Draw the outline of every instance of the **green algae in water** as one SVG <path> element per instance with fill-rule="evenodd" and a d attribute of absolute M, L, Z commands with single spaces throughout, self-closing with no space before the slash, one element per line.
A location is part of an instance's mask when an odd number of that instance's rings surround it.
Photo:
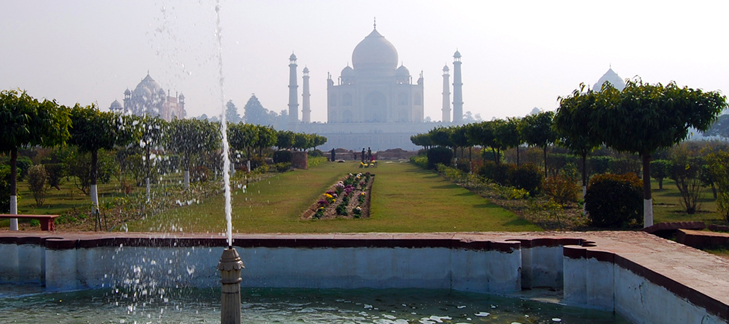
<path fill-rule="evenodd" d="M 409 289 L 259 289 L 243 288 L 242 293 L 242 323 L 515 323 L 553 323 L 558 320 L 562 323 L 630 323 L 624 319 L 609 312 L 599 311 L 483 294 L 457 292 L 445 290 Z M 0 299 L 0 323 L 218 323 L 220 319 L 220 289 L 187 288 L 179 289 L 148 288 L 140 290 L 103 289 L 62 293 L 48 293 L 17 297 L 7 297 Z"/>

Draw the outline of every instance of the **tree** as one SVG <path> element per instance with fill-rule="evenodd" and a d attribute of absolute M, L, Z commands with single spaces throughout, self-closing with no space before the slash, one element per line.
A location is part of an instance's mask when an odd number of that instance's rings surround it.
<path fill-rule="evenodd" d="M 427 150 L 434 145 L 430 137 L 429 133 L 422 133 L 424 134 L 420 134 L 412 135 L 410 138 L 412 143 L 419 146 L 423 146 L 423 148 Z"/>
<path fill-rule="evenodd" d="M 262 106 L 262 105 L 256 96 L 253 94 L 244 107 L 244 118 L 246 123 L 254 124 L 259 125 L 276 125 L 279 118 L 279 116 L 276 112 L 270 111 Z"/>
<path fill-rule="evenodd" d="M 36 202 L 36 207 L 42 207 L 48 188 L 46 185 L 47 174 L 45 169 L 43 165 L 39 164 L 31 167 L 28 174 L 28 184 Z"/>
<path fill-rule="evenodd" d="M 663 179 L 670 177 L 670 172 L 672 165 L 670 161 L 664 160 L 655 160 L 650 162 L 650 176 L 658 181 L 659 185 L 659 190 L 662 190 Z"/>
<path fill-rule="evenodd" d="M 454 154 L 456 153 L 455 148 L 460 147 L 463 156 L 463 151 L 466 146 L 471 146 L 469 139 L 466 135 L 466 126 L 464 125 L 459 126 L 451 127 L 450 136 L 450 142 L 454 144 Z M 470 155 L 468 160 L 471 160 Z"/>
<path fill-rule="evenodd" d="M 560 105 L 553 119 L 554 127 L 558 134 L 560 145 L 568 149 L 574 154 L 579 155 L 581 159 L 582 169 L 582 187 L 583 195 L 586 194 L 587 182 L 587 167 L 586 163 L 588 154 L 601 145 L 601 143 L 596 136 L 591 133 L 590 114 L 592 108 L 595 107 L 596 93 L 588 88 L 583 84 L 580 84 L 580 88 L 575 90 L 570 96 L 563 98 L 559 98 Z"/>
<path fill-rule="evenodd" d="M 280 149 L 278 150 L 285 149 L 289 149 L 293 146 L 294 142 L 294 133 L 290 131 L 278 131 L 277 134 L 277 139 L 276 146 Z"/>
<path fill-rule="evenodd" d="M 710 136 L 718 136 L 726 138 L 729 138 L 729 114 L 725 114 L 718 117 L 716 121 L 712 124 L 711 128 L 706 131 L 703 135 Z"/>
<path fill-rule="evenodd" d="M 152 159 L 152 151 L 153 147 L 159 154 L 166 130 L 167 124 L 162 118 L 145 115 L 146 116 L 136 117 L 136 129 L 135 133 L 138 137 L 138 145 L 144 152 L 144 170 L 146 186 L 147 200 L 148 202 L 151 198 L 151 192 L 150 181 L 152 168 L 153 164 Z"/>
<path fill-rule="evenodd" d="M 513 147 L 517 147 L 517 158 L 518 156 L 518 145 L 520 145 L 522 141 L 518 128 L 518 122 L 512 122 L 508 120 L 497 119 L 492 121 L 492 129 L 494 137 L 493 147 L 497 148 L 499 159 L 500 159 L 501 152 Z M 518 164 L 518 157 L 517 159 L 517 166 Z"/>
<path fill-rule="evenodd" d="M 717 92 L 705 92 L 699 89 L 680 88 L 673 81 L 665 86 L 659 83 L 655 85 L 644 83 L 640 79 L 628 80 L 624 89 L 619 91 L 608 84 L 604 85 L 593 107 L 586 106 L 582 109 L 590 109 L 590 129 L 596 140 L 618 151 L 636 153 L 641 156 L 643 169 L 644 223 L 646 227 L 653 225 L 653 214 L 650 181 L 650 165 L 651 155 L 659 149 L 668 148 L 684 140 L 692 127 L 700 131 L 705 131 L 726 106 L 726 97 Z"/>
<path fill-rule="evenodd" d="M 218 150 L 221 142 L 217 125 L 206 120 L 184 119 L 175 119 L 170 123 L 168 135 L 166 139 L 167 145 L 172 151 L 180 155 L 182 165 L 184 169 L 184 184 L 185 188 L 189 188 L 191 163 L 193 158 L 206 151 L 213 151 Z"/>
<path fill-rule="evenodd" d="M 517 166 L 521 165 L 520 164 L 520 155 L 519 148 L 524 142 L 524 138 L 520 131 L 520 126 L 522 123 L 522 119 L 517 117 L 507 117 L 507 122 L 509 130 L 508 131 L 509 135 L 506 135 L 510 138 L 509 147 L 514 147 L 516 150 Z"/>
<path fill-rule="evenodd" d="M 10 214 L 17 214 L 17 170 L 18 148 L 25 146 L 35 146 L 52 147 L 58 145 L 63 145 L 70 136 L 68 131 L 71 123 L 69 116 L 69 110 L 53 101 L 45 100 L 41 102 L 33 98 L 24 91 L 20 92 L 13 90 L 0 92 L 0 139 L 0 152 L 10 152 L 11 159 L 10 166 Z M 11 219 L 11 230 L 18 230 L 17 219 Z"/>
<path fill-rule="evenodd" d="M 262 157 L 263 153 L 263 149 L 271 147 L 277 144 L 277 131 L 270 126 L 266 126 L 258 125 L 256 129 L 257 129 L 257 141 L 253 146 L 259 150 L 259 157 Z"/>
<path fill-rule="evenodd" d="M 493 129 L 493 123 L 486 121 L 488 122 L 484 122 L 469 124 L 466 130 L 466 135 L 471 143 L 475 144 L 480 145 L 485 149 L 487 147 L 491 147 L 494 143 L 495 137 Z M 495 163 L 499 163 L 500 158 L 498 157 L 494 149 L 494 155 Z"/>
<path fill-rule="evenodd" d="M 226 104 L 226 121 L 230 123 L 236 123 L 241 122 L 241 118 L 238 113 L 237 108 L 234 103 L 230 99 Z"/>
<path fill-rule="evenodd" d="M 310 136 L 308 134 L 300 133 L 295 133 L 294 136 L 294 142 L 293 146 L 295 149 L 304 150 L 308 149 L 311 145 L 312 141 Z"/>
<path fill-rule="evenodd" d="M 545 112 L 541 112 L 537 114 L 525 116 L 521 125 L 520 133 L 524 136 L 524 140 L 531 145 L 537 146 L 542 148 L 544 153 L 544 163 L 545 177 L 547 177 L 547 150 L 550 144 L 552 144 L 557 140 L 557 132 L 552 128 L 552 124 L 554 116 L 554 112 L 549 111 Z"/>
<path fill-rule="evenodd" d="M 90 187 L 90 196 L 92 203 L 92 214 L 97 213 L 99 204 L 98 199 L 97 187 L 98 169 L 98 152 L 100 149 L 111 150 L 116 145 L 124 146 L 132 141 L 132 133 L 121 125 L 121 117 L 111 112 L 101 112 L 94 105 L 83 107 L 77 104 L 71 109 L 71 114 L 72 128 L 69 130 L 70 136 L 68 143 L 78 147 L 80 153 L 91 153 L 91 160 L 89 173 Z"/>

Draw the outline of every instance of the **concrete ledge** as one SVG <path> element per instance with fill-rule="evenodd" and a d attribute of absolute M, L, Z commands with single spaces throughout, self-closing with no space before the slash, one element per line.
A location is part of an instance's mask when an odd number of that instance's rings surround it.
<path fill-rule="evenodd" d="M 688 230 L 682 229 L 677 232 L 676 238 L 677 242 L 699 249 L 708 248 L 729 247 L 729 233 Z"/>

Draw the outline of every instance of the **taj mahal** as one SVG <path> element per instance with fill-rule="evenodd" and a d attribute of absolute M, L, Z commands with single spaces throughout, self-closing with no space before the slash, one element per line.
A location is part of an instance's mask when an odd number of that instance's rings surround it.
<path fill-rule="evenodd" d="M 446 65 L 443 70 L 443 117 L 441 122 L 424 122 L 424 79 L 422 71 L 415 81 L 405 65 L 398 66 L 399 58 L 397 50 L 377 29 L 375 25 L 371 33 L 364 38 L 354 49 L 352 56 L 352 66 L 346 65 L 336 79 L 329 75 L 327 79 L 327 123 L 310 123 L 311 108 L 309 102 L 309 68 L 303 68 L 303 85 L 301 119 L 299 119 L 297 64 L 297 58 L 293 53 L 289 58 L 289 96 L 288 115 L 290 119 L 287 129 L 299 132 L 314 133 L 328 138 L 327 143 L 320 149 L 342 148 L 358 150 L 364 147 L 370 147 L 374 150 L 382 150 L 395 148 L 416 149 L 415 145 L 409 140 L 412 135 L 427 132 L 437 126 L 445 126 L 462 123 L 463 113 L 461 73 L 461 55 L 457 50 L 454 55 L 453 109 L 451 111 L 450 90 L 450 69 Z"/>

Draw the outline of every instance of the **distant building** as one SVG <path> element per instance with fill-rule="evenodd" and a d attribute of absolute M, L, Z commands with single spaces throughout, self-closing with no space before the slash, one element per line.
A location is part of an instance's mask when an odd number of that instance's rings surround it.
<path fill-rule="evenodd" d="M 599 92 L 602 88 L 602 86 L 606 81 L 610 83 L 615 89 L 622 91 L 625 87 L 625 83 L 623 79 L 616 73 L 610 67 L 608 71 L 601 77 L 593 87 L 593 91 Z"/>
<path fill-rule="evenodd" d="M 302 113 L 303 121 L 298 121 L 298 102 L 296 64 L 297 57 L 292 54 L 289 58 L 289 115 L 291 122 L 288 126 L 290 130 L 307 133 L 315 133 L 329 138 L 327 143 L 320 148 L 328 150 L 332 148 L 344 148 L 357 151 L 369 147 L 375 150 L 396 149 L 394 148 L 413 149 L 419 148 L 410 141 L 410 136 L 429 131 L 438 126 L 447 126 L 461 123 L 463 119 L 461 92 L 463 87 L 460 78 L 460 54 L 457 50 L 454 55 L 454 99 L 453 119 L 450 118 L 450 107 L 443 109 L 443 122 L 425 122 L 424 111 L 424 79 L 422 71 L 414 83 L 409 70 L 402 64 L 398 67 L 399 58 L 396 48 L 378 32 L 375 25 L 373 31 L 362 40 L 355 48 L 352 55 L 352 66 L 347 65 L 335 81 L 330 74 L 327 79 L 327 123 L 310 123 L 310 115 L 311 109 L 309 105 L 308 69 L 304 69 L 304 105 Z M 444 101 L 450 101 L 450 92 L 444 84 Z"/>
<path fill-rule="evenodd" d="M 185 98 L 183 94 L 176 94 L 176 96 L 170 96 L 170 90 L 166 92 L 148 74 L 136 87 L 133 91 L 125 90 L 124 94 L 123 105 L 116 100 L 110 105 L 109 109 L 114 112 L 125 113 L 129 113 L 140 116 L 147 115 L 154 116 L 158 116 L 167 121 L 177 118 L 181 119 L 186 117 L 185 104 Z"/>

